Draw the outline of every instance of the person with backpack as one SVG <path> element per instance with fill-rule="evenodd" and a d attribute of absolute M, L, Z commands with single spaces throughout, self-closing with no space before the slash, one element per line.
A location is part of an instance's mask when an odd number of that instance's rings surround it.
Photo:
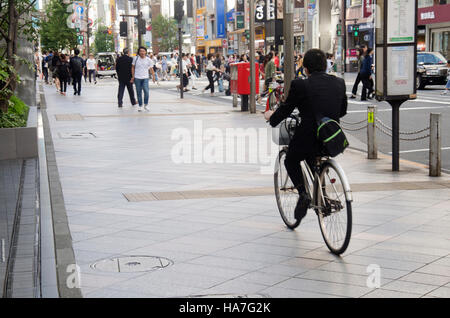
<path fill-rule="evenodd" d="M 348 103 L 346 92 L 346 85 L 344 80 L 335 76 L 326 73 L 327 67 L 327 58 L 323 51 L 316 49 L 311 49 L 305 55 L 303 61 L 304 70 L 308 78 L 292 80 L 287 98 L 276 111 L 265 111 L 264 118 L 269 121 L 271 126 L 275 127 L 292 114 L 295 108 L 299 109 L 301 120 L 300 124 L 296 129 L 289 146 L 285 161 L 285 165 L 290 179 L 299 192 L 299 198 L 295 210 L 295 218 L 300 222 L 305 215 L 311 200 L 305 189 L 300 163 L 305 159 L 310 166 L 314 161 L 316 156 L 321 153 L 322 148 L 317 136 L 319 124 L 325 117 L 337 122 L 346 115 Z"/>
<path fill-rule="evenodd" d="M 81 83 L 83 71 L 83 59 L 78 56 L 80 52 L 78 48 L 75 48 L 74 53 L 74 55 L 70 60 L 69 64 L 71 72 L 71 75 L 73 82 L 74 95 L 79 95 L 80 97 L 81 89 Z"/>

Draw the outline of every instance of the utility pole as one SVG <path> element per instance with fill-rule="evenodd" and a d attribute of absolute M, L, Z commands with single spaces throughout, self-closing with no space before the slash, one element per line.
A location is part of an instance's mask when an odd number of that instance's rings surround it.
<path fill-rule="evenodd" d="M 294 0 L 285 0 L 283 10 L 283 22 L 284 44 L 284 87 L 285 97 L 287 97 L 290 87 L 292 80 L 294 80 L 294 47 L 293 26 Z"/>
<path fill-rule="evenodd" d="M 86 7 L 86 41 L 87 45 L 86 46 L 87 56 L 89 56 L 90 52 L 90 40 L 89 23 L 89 11 L 92 0 L 87 0 Z"/>
<path fill-rule="evenodd" d="M 178 30 L 179 50 L 179 60 L 178 65 L 179 63 L 178 70 L 179 70 L 178 73 L 180 77 L 180 98 L 182 99 L 184 98 L 183 75 L 183 69 L 182 64 L 183 66 L 182 53 L 182 42 L 183 44 L 182 35 L 182 29 L 181 20 L 178 24 Z"/>
<path fill-rule="evenodd" d="M 250 43 L 249 47 L 250 63 L 250 113 L 256 113 L 256 81 L 260 79 L 255 77 L 255 73 L 256 69 L 255 68 L 255 7 L 254 0 L 249 0 L 250 12 L 249 11 L 250 19 Z"/>
<path fill-rule="evenodd" d="M 127 30 L 126 45 L 130 52 L 133 52 L 133 49 L 131 41 L 131 30 L 132 30 L 129 17 L 126 18 L 127 24 Z M 130 15 L 129 8 L 129 1 L 127 0 L 125 2 L 125 15 L 129 16 Z"/>
<path fill-rule="evenodd" d="M 141 22 L 142 17 L 141 6 L 140 0 L 137 0 L 137 8 L 138 30 L 138 46 L 139 48 L 142 44 L 142 36 L 140 28 Z"/>

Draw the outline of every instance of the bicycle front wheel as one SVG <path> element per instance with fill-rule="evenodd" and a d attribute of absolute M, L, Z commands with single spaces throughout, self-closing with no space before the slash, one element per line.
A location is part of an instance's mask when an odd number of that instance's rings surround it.
<path fill-rule="evenodd" d="M 335 163 L 331 162 L 326 162 L 323 166 L 319 177 L 320 183 L 316 183 L 316 204 L 318 208 L 316 211 L 322 235 L 327 246 L 333 254 L 339 255 L 345 252 L 349 244 L 352 230 L 352 206 L 345 186 L 345 182 L 342 170 L 337 167 Z"/>
<path fill-rule="evenodd" d="M 295 209 L 299 196 L 298 192 L 288 175 L 284 162 L 286 157 L 286 150 L 282 150 L 279 154 L 277 161 L 278 166 L 275 172 L 274 177 L 274 184 L 276 199 L 278 207 L 281 217 L 283 221 L 289 229 L 295 229 L 301 222 L 295 218 Z"/>

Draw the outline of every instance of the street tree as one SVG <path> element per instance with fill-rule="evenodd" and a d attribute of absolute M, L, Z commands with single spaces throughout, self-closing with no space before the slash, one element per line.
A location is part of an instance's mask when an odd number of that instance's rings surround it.
<path fill-rule="evenodd" d="M 37 21 L 35 16 L 36 12 L 35 5 L 37 0 L 0 0 L 0 111 L 7 112 L 10 99 L 14 92 L 17 84 L 20 80 L 17 71 L 18 66 L 17 63 L 29 63 L 25 60 L 17 56 L 18 41 L 22 39 L 33 43 L 36 38 Z"/>
<path fill-rule="evenodd" d="M 114 39 L 113 35 L 108 33 L 108 27 L 104 26 L 99 26 L 97 31 L 95 33 L 95 39 L 94 44 L 96 53 L 97 52 L 113 52 L 114 50 Z"/>
<path fill-rule="evenodd" d="M 68 10 L 69 3 L 68 5 L 61 0 L 50 0 L 50 1 L 46 9 L 46 16 L 41 23 L 40 33 L 42 46 L 47 49 L 56 50 L 71 49 L 77 46 L 77 33 L 75 28 L 70 28 L 67 24 L 67 20 L 71 14 Z"/>
<path fill-rule="evenodd" d="M 157 37 L 159 46 L 161 51 L 169 52 L 174 50 L 178 46 L 177 31 L 178 31 L 177 27 L 177 23 L 175 19 L 171 18 L 167 18 L 162 15 L 158 15 L 152 22 L 152 26 L 153 30 Z"/>

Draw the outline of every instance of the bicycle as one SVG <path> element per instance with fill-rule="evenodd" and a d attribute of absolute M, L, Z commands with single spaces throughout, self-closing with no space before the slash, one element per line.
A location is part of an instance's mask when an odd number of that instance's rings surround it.
<path fill-rule="evenodd" d="M 312 200 L 308 209 L 313 209 L 317 215 L 323 239 L 331 252 L 337 255 L 343 254 L 349 245 L 352 228 L 352 193 L 345 172 L 336 161 L 322 153 L 316 157 L 311 167 L 305 161 L 301 162 L 304 183 L 307 193 Z M 275 165 L 274 184 L 277 205 L 282 219 L 288 228 L 294 230 L 301 222 L 295 218 L 294 212 L 299 196 L 298 192 L 292 183 L 287 173 L 284 163 L 288 148 L 288 144 L 300 122 L 298 115 L 291 115 L 280 127 L 278 136 L 274 137 L 281 148 Z"/>
<path fill-rule="evenodd" d="M 281 102 L 284 98 L 284 81 L 280 79 L 278 79 L 269 84 L 268 91 L 268 93 L 269 93 L 266 104 L 266 111 L 271 110 L 273 110 L 279 106 Z"/>

